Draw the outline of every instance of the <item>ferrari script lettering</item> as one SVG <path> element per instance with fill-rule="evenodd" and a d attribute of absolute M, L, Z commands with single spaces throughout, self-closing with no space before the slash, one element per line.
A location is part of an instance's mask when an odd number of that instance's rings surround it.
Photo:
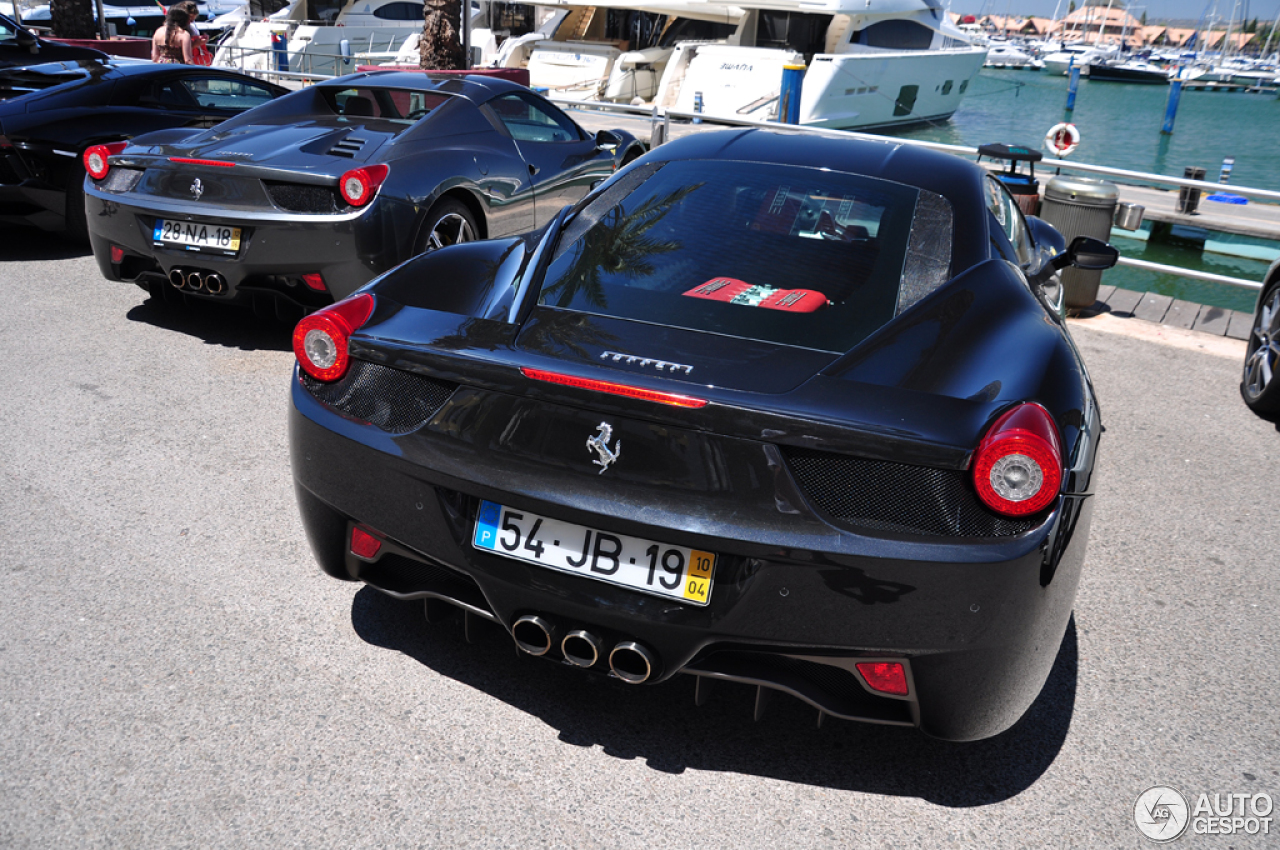
<path fill-rule="evenodd" d="M 681 364 L 633 355 L 629 355 L 611 351 L 601 352 L 600 359 L 607 359 L 613 362 L 623 362 L 629 365 L 638 365 L 642 367 L 652 366 L 658 371 L 682 372 L 687 375 L 691 373 L 694 368 L 690 365 Z"/>

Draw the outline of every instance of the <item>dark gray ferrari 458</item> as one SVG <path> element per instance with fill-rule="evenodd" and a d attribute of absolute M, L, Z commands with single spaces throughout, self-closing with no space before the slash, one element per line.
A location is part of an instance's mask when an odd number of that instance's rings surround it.
<path fill-rule="evenodd" d="M 382 71 L 352 75 L 313 85 L 204 131 L 174 130 L 136 138 L 130 145 L 86 151 L 87 216 L 93 252 L 106 278 L 217 300 L 293 303 L 309 310 L 333 303 L 407 258 L 444 245 L 523 232 L 541 225 L 644 150 L 631 136 L 621 132 L 587 133 L 555 106 L 525 87 L 500 79 Z"/>
<path fill-rule="evenodd" d="M 1023 215 L 1004 187 L 972 162 L 903 145 L 748 130 L 698 134 L 659 147 L 532 234 L 459 246 L 415 257 L 341 302 L 308 315 L 295 329 L 290 438 L 296 494 L 310 543 L 324 572 L 434 607 L 446 602 L 508 630 L 519 650 L 636 685 L 695 675 L 699 697 L 718 679 L 789 693 L 829 716 L 917 728 L 942 739 L 971 740 L 995 735 L 1019 720 L 1046 682 L 1071 615 L 1091 518 L 1094 462 L 1102 429 L 1093 387 L 1049 290 L 1061 267 L 1107 268 L 1117 259 L 1110 245 L 1081 236 L 1069 249 L 1051 226 Z"/>

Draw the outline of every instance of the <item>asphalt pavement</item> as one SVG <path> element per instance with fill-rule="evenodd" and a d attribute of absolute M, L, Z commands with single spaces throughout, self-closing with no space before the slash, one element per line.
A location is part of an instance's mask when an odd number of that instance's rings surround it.
<path fill-rule="evenodd" d="M 1105 427 L 1089 551 L 1074 614 L 1047 687 L 1020 723 L 994 740 L 941 744 L 913 731 L 829 720 L 818 730 L 813 709 L 781 695 L 761 722 L 753 722 L 750 689 L 723 684 L 704 708 L 694 707 L 692 678 L 654 687 L 632 687 L 517 655 L 496 626 L 468 645 L 459 619 L 428 626 L 420 606 L 322 576 L 312 559 L 294 508 L 285 427 L 290 369 L 289 328 L 228 308 L 166 306 L 132 285 L 104 281 L 90 256 L 36 231 L 0 231 L 0 847 L 293 847 L 750 848 L 1154 846 L 1134 825 L 1134 801 L 1151 786 L 1169 785 L 1195 806 L 1200 793 L 1280 796 L 1280 557 L 1280 431 L 1250 414 L 1238 398 L 1239 342 L 1135 332 L 1137 319 L 1071 326 L 1098 388 Z M 1277 846 L 1276 836 L 1186 834 L 1174 846 L 1222 848 Z"/>

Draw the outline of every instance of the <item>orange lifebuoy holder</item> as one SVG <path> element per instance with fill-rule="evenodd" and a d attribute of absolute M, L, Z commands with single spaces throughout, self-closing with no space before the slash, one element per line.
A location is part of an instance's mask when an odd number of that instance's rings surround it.
<path fill-rule="evenodd" d="M 1049 130 L 1045 138 L 1045 147 L 1059 158 L 1067 156 L 1076 150 L 1080 142 L 1081 134 L 1074 124 L 1068 123 L 1058 123 Z"/>

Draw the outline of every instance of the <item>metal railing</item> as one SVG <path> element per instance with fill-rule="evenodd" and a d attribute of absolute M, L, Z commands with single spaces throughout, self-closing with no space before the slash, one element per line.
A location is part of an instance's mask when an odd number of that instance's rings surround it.
<path fill-rule="evenodd" d="M 720 125 L 765 128 L 835 138 L 851 138 L 882 142 L 887 141 L 975 158 L 979 153 L 975 147 L 883 136 L 855 131 L 837 130 L 746 119 L 710 118 L 702 113 L 582 100 L 551 96 L 547 99 L 560 106 L 574 109 L 625 114 L 650 119 L 651 129 L 661 122 L 664 128 L 660 138 L 668 139 L 671 120 L 704 121 Z M 1045 161 L 1045 166 L 1165 186 L 1189 187 L 1221 192 L 1223 184 L 1067 161 L 1058 159 Z M 1198 271 L 1181 267 L 1121 257 L 1118 264 L 1148 271 L 1260 291 L 1263 282 Z M 242 69 L 245 73 L 307 82 L 332 78 L 331 75 L 302 72 L 283 72 L 264 69 Z M 1231 193 L 1258 199 L 1280 202 L 1280 192 L 1241 186 L 1230 185 Z M 235 48 L 247 54 L 271 54 L 268 58 L 274 61 L 275 51 Z M 317 54 L 339 60 L 347 57 Z M 291 63 L 298 54 L 289 54 Z"/>

